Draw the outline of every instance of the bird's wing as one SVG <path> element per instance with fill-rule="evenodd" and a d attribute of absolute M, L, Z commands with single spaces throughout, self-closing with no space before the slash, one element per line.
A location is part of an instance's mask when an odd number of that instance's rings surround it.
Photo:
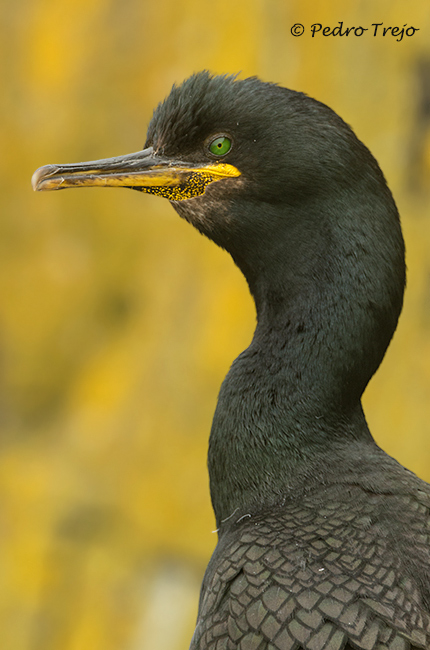
<path fill-rule="evenodd" d="M 430 535 L 429 494 L 423 492 L 423 498 L 407 495 L 370 495 L 357 486 L 345 486 L 342 495 L 337 487 L 322 494 L 259 516 L 245 518 L 229 533 L 220 553 L 215 552 L 204 583 L 198 622 L 191 646 L 192 650 L 370 650 L 414 650 L 430 648 Z"/>

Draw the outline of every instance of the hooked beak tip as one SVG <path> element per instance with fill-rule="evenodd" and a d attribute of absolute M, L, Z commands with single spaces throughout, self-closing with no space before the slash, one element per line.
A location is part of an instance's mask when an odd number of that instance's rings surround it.
<path fill-rule="evenodd" d="M 31 181 L 32 187 L 34 191 L 41 191 L 45 189 L 43 186 L 44 181 L 51 176 L 58 170 L 58 166 L 54 165 L 46 165 L 39 168 L 33 173 Z"/>

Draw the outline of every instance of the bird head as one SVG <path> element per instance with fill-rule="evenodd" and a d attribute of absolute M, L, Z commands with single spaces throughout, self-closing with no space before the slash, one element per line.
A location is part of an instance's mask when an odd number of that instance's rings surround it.
<path fill-rule="evenodd" d="M 344 121 L 327 106 L 305 95 L 256 78 L 240 79 L 201 72 L 173 87 L 169 95 L 154 111 L 143 150 L 133 154 L 91 162 L 40 167 L 33 175 L 34 190 L 48 190 L 92 186 L 131 188 L 167 198 L 180 215 L 220 246 L 228 250 L 245 275 L 256 303 L 259 323 L 266 318 L 272 328 L 279 311 L 283 323 L 313 323 L 313 330 L 325 332 L 325 352 L 342 337 L 350 355 L 339 361 L 350 374 L 350 366 L 361 365 L 359 387 L 360 392 L 380 362 L 395 328 L 402 303 L 404 284 L 404 250 L 397 209 L 377 162 Z M 355 321 L 355 331 L 349 324 Z"/>
<path fill-rule="evenodd" d="M 174 86 L 166 99 L 157 106 L 149 126 L 144 149 L 133 154 L 83 163 L 46 165 L 35 172 L 32 181 L 35 190 L 55 190 L 73 187 L 125 187 L 167 198 L 178 212 L 204 234 L 229 251 L 247 278 L 253 293 L 257 293 L 256 278 L 272 263 L 281 268 L 280 258 L 285 258 L 284 244 L 288 241 L 290 266 L 296 271 L 307 267 L 318 254 L 317 241 L 331 239 L 334 229 L 344 227 L 351 214 L 351 198 L 362 194 L 360 201 L 369 197 L 375 202 L 393 203 L 380 169 L 370 153 L 338 115 L 325 105 L 300 93 L 254 78 L 240 80 L 233 76 L 213 76 L 206 71 L 194 75 L 178 86 Z"/>

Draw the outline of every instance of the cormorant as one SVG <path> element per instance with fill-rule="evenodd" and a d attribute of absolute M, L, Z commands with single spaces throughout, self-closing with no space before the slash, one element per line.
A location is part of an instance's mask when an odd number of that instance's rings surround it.
<path fill-rule="evenodd" d="M 365 387 L 380 363 L 396 327 L 402 304 L 405 280 L 404 247 L 397 208 L 376 160 L 344 121 L 327 106 L 298 92 L 252 78 L 243 80 L 201 72 L 175 87 L 154 112 L 143 151 L 127 156 L 71 165 L 48 165 L 36 171 L 32 182 L 37 191 L 77 186 L 124 186 L 169 198 L 177 213 L 228 252 L 245 276 L 256 305 L 257 325 L 251 345 L 235 360 L 221 388 L 210 435 L 208 463 L 212 501 L 220 537 L 204 578 L 196 630 L 191 643 L 192 650 L 414 650 L 430 648 L 430 487 L 379 448 L 369 432 L 360 402 Z"/>

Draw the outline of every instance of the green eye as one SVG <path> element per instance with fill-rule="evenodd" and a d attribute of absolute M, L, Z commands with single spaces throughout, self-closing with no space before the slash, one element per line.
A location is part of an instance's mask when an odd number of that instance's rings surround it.
<path fill-rule="evenodd" d="M 209 149 L 212 154 L 219 156 L 226 154 L 231 148 L 231 141 L 228 137 L 224 136 L 220 136 L 213 140 L 209 145 Z"/>

